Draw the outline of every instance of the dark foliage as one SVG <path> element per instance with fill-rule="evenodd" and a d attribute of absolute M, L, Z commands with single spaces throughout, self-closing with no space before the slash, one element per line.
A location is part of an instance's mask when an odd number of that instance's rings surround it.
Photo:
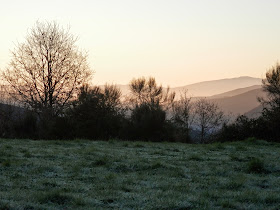
<path fill-rule="evenodd" d="M 172 124 L 176 131 L 174 133 L 174 137 L 176 141 L 185 142 L 189 142 L 191 141 L 190 136 L 190 132 L 192 123 L 194 118 L 193 109 L 193 103 L 191 103 L 191 97 L 187 97 L 187 91 L 183 91 L 185 92 L 181 93 L 180 98 L 179 100 L 174 102 L 172 108 Z"/>
<path fill-rule="evenodd" d="M 54 123 L 53 123 L 51 128 L 51 132 L 49 132 L 49 138 L 52 139 L 63 139 L 67 140 L 68 139 L 72 139 L 76 136 L 75 133 L 75 128 L 73 120 L 67 115 L 66 115 L 62 117 L 58 117 L 54 118 Z"/>
<path fill-rule="evenodd" d="M 124 117 L 123 114 L 122 109 L 120 106 L 120 91 L 114 86 L 107 85 L 103 90 L 98 87 L 89 88 L 88 86 L 83 86 L 80 91 L 78 99 L 74 104 L 74 107 L 71 114 L 75 129 L 75 133 L 76 137 L 82 138 L 95 139 L 107 139 L 115 137 L 118 137 L 120 128 Z"/>
<path fill-rule="evenodd" d="M 230 124 L 231 125 L 224 124 L 218 135 L 218 139 L 221 141 L 235 141 L 242 140 L 255 135 L 254 131 L 256 126 L 256 120 L 254 119 L 250 119 L 247 117 L 243 115 L 242 115 L 238 117 L 237 118 L 234 123 Z"/>
<path fill-rule="evenodd" d="M 7 138 L 5 137 L 11 137 L 12 132 L 13 134 L 14 120 L 14 116 L 15 110 L 13 106 L 4 104 L 0 104 L 0 133 L 1 137 Z"/>
<path fill-rule="evenodd" d="M 262 116 L 256 119 L 251 119 L 243 115 L 238 117 L 235 122 L 229 125 L 224 125 L 220 132 L 216 135 L 216 139 L 223 142 L 226 141 L 234 141 L 243 140 L 248 138 L 253 137 L 270 141 L 280 141 L 280 133 L 279 129 L 280 121 L 280 112 L 264 110 Z"/>
<path fill-rule="evenodd" d="M 131 112 L 130 121 L 127 128 L 129 138 L 136 140 L 163 141 L 169 141 L 174 139 L 173 133 L 175 127 L 167 120 L 166 113 L 171 107 L 174 101 L 175 96 L 175 92 L 170 92 L 168 87 L 165 91 L 161 85 L 157 85 L 154 77 L 146 78 L 142 77 L 144 78 L 133 79 L 130 83 L 131 98 L 129 100 L 131 107 Z"/>
<path fill-rule="evenodd" d="M 4 104 L 0 104 L 0 133 L 1 137 L 6 138 L 36 138 L 37 136 L 37 119 L 36 114 L 24 108 L 21 108 L 17 106 Z"/>
<path fill-rule="evenodd" d="M 166 113 L 159 107 L 161 106 L 151 106 L 147 104 L 141 104 L 140 106 L 136 106 L 133 110 L 131 116 L 131 130 L 134 135 L 133 138 L 136 139 L 151 140 L 158 141 L 163 140 L 164 134 L 167 132 L 165 131 L 166 125 Z"/>
<path fill-rule="evenodd" d="M 262 122 L 262 127 L 258 128 L 261 129 L 257 132 L 260 132 L 262 134 L 262 138 L 265 139 L 273 141 L 277 141 L 280 142 L 280 106 L 279 108 L 275 108 L 270 110 L 268 109 L 264 109 L 263 112 L 262 117 L 258 120 Z"/>
<path fill-rule="evenodd" d="M 38 121 L 37 114 L 34 113 L 29 110 L 25 110 L 19 116 L 14 123 L 15 128 L 15 136 L 13 137 L 21 138 L 25 138 L 36 139 L 38 136 Z"/>
<path fill-rule="evenodd" d="M 168 108 L 173 102 L 175 98 L 175 92 L 170 92 L 169 86 L 165 91 L 162 86 L 163 85 L 157 85 L 155 78 L 151 77 L 147 78 L 142 77 L 142 78 L 135 79 L 131 80 L 130 84 L 129 84 L 131 95 L 129 99 L 133 106 L 139 106 L 143 104 L 147 104 L 151 106 L 159 106 L 162 108 Z"/>
<path fill-rule="evenodd" d="M 221 141 L 229 141 L 240 140 L 245 139 L 249 137 L 253 137 L 267 140 L 280 142 L 280 65 L 276 63 L 276 65 L 266 72 L 266 79 L 262 80 L 263 84 L 262 88 L 267 94 L 267 99 L 259 98 L 259 101 L 262 103 L 263 107 L 262 115 L 256 119 L 250 119 L 244 116 L 238 117 L 235 122 L 229 125 L 224 125 L 219 133 L 218 138 Z"/>
<path fill-rule="evenodd" d="M 263 91 L 267 93 L 267 99 L 261 98 L 259 98 L 260 101 L 266 109 L 276 110 L 280 108 L 280 66 L 278 63 L 266 72 L 266 79 L 263 79 L 262 82 L 263 83 L 262 87 Z"/>
<path fill-rule="evenodd" d="M 153 78 L 148 79 L 142 78 L 137 80 L 133 80 L 131 84 L 131 89 L 132 93 L 129 106 L 125 107 L 121 101 L 121 92 L 115 85 L 107 85 L 103 88 L 85 85 L 81 87 L 76 100 L 66 109 L 59 115 L 54 116 L 43 112 L 39 114 L 27 107 L 21 107 L 13 105 L 0 104 L 0 137 L 5 138 L 55 139 L 71 139 L 75 138 L 98 139 L 105 140 L 119 138 L 126 140 L 168 141 L 192 142 L 200 133 L 192 127 L 195 123 L 195 115 L 192 116 L 193 112 L 199 107 L 198 103 L 190 104 L 190 99 L 185 95 L 178 101 L 174 103 L 174 93 L 164 92 L 161 86 L 157 86 Z M 223 115 L 216 106 L 209 104 L 210 109 L 203 108 L 201 112 L 203 116 L 206 116 L 204 110 L 210 113 L 208 118 L 212 120 L 217 119 L 209 124 L 216 126 L 214 134 L 210 137 L 212 141 L 238 141 L 252 137 L 272 141 L 280 141 L 280 108 L 278 102 L 280 96 L 277 91 L 279 86 L 279 77 L 274 74 L 279 74 L 280 70 L 267 73 L 268 81 L 263 83 L 265 91 L 272 91 L 271 95 L 266 101 L 262 100 L 264 106 L 261 117 L 255 119 L 251 119 L 245 116 L 241 115 L 232 124 L 224 124 L 220 130 L 219 126 Z M 203 128 L 209 136 L 214 129 L 207 124 L 203 117 Z M 269 86 L 273 86 L 271 90 Z"/>

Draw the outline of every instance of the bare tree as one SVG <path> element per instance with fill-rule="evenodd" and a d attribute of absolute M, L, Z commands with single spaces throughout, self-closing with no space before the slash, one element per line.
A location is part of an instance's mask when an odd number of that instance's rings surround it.
<path fill-rule="evenodd" d="M 134 79 L 132 80 L 129 85 L 131 93 L 132 94 L 130 100 L 134 105 L 138 105 L 144 104 L 152 106 L 161 106 L 167 108 L 173 103 L 175 97 L 175 93 L 170 91 L 168 87 L 165 91 L 162 86 L 162 85 L 158 86 L 155 80 L 156 79 L 152 77 L 148 78 L 140 77 L 142 78 Z"/>
<path fill-rule="evenodd" d="M 33 28 L 29 32 L 24 43 L 18 44 L 12 52 L 12 58 L 8 67 L 3 74 L 4 78 L 8 82 L 12 89 L 11 95 L 20 102 L 26 104 L 32 109 L 39 113 L 45 113 L 52 116 L 57 115 L 61 112 L 77 92 L 83 83 L 89 79 L 92 73 L 89 69 L 87 58 L 87 54 L 79 50 L 76 44 L 77 38 L 70 34 L 69 31 L 61 27 L 55 22 L 37 22 Z"/>
<path fill-rule="evenodd" d="M 193 117 L 192 113 L 193 105 L 191 102 L 191 97 L 188 97 L 187 92 L 185 89 L 180 95 L 180 99 L 177 101 L 175 101 L 172 107 L 173 115 L 173 121 L 178 125 L 181 127 L 185 128 L 188 131 L 190 128 L 191 122 L 193 121 Z"/>
<path fill-rule="evenodd" d="M 180 98 L 179 100 L 174 102 L 172 106 L 172 111 L 171 115 L 172 115 L 171 119 L 176 126 L 177 128 L 176 135 L 175 135 L 179 140 L 188 141 L 190 140 L 190 132 L 191 126 L 193 119 L 193 104 L 190 97 L 187 94 L 187 90 L 185 90 L 180 94 Z"/>
<path fill-rule="evenodd" d="M 218 128 L 225 122 L 224 118 L 224 114 L 215 103 L 213 103 L 203 98 L 195 102 L 194 107 L 195 107 L 194 114 L 195 114 L 194 121 L 195 126 L 198 128 L 200 135 L 200 142 L 202 143 L 206 142 L 206 141 L 216 130 Z"/>

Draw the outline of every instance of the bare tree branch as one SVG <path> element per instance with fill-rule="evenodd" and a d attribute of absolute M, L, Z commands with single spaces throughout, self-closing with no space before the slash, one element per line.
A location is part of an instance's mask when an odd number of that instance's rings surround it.
<path fill-rule="evenodd" d="M 12 59 L 6 71 L 2 75 L 12 88 L 11 95 L 22 103 L 27 104 L 31 108 L 39 113 L 43 112 L 47 110 L 51 115 L 59 114 L 77 92 L 81 85 L 89 79 L 92 74 L 88 66 L 86 53 L 80 51 L 76 45 L 77 38 L 70 34 L 69 31 L 62 28 L 55 22 L 37 22 L 34 27 L 30 30 L 24 43 L 18 44 L 12 54 Z"/>
<path fill-rule="evenodd" d="M 204 98 L 195 102 L 194 107 L 195 107 L 194 114 L 195 114 L 194 119 L 194 123 L 200 132 L 200 141 L 201 143 L 205 143 L 207 139 L 207 137 L 211 136 L 216 130 L 220 126 L 225 122 L 225 120 L 224 113 L 219 109 L 218 105 L 209 101 L 208 101 Z"/>

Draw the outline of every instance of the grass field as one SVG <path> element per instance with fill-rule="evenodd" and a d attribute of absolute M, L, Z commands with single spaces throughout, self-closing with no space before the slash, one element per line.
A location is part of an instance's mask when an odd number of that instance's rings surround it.
<path fill-rule="evenodd" d="M 67 141 L 49 141 L 9 140 L 1 139 L 0 144 L 0 209 L 104 209 L 108 208 L 121 209 L 266 209 L 279 209 L 280 205 L 280 144 L 256 140 L 249 140 L 242 142 L 202 145 L 193 145 L 178 143 L 158 143 L 114 141 L 87 141 L 83 140 Z"/>

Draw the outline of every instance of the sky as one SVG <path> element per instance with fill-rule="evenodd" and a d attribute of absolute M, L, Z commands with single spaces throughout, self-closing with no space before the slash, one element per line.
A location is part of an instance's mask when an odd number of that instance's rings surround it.
<path fill-rule="evenodd" d="M 280 15 L 280 0 L 274 0 L 78 0 L 50 0 L 46 1 L 30 0 L 10 0 L 1 2 L 0 15 L 1 38 L 0 43 L 0 69 L 5 69 L 11 58 L 11 52 L 18 43 L 24 42 L 28 31 L 35 25 L 36 21 L 55 21 L 65 28 L 69 27 L 72 34 L 79 37 L 77 44 L 81 50 L 88 51 L 88 61 L 94 73 L 93 84 L 100 85 L 105 83 L 128 84 L 132 78 L 154 76 L 157 82 L 166 86 L 176 87 L 203 81 L 244 76 L 260 77 L 264 78 L 265 72 L 280 59 L 280 29 L 279 25 Z"/>

